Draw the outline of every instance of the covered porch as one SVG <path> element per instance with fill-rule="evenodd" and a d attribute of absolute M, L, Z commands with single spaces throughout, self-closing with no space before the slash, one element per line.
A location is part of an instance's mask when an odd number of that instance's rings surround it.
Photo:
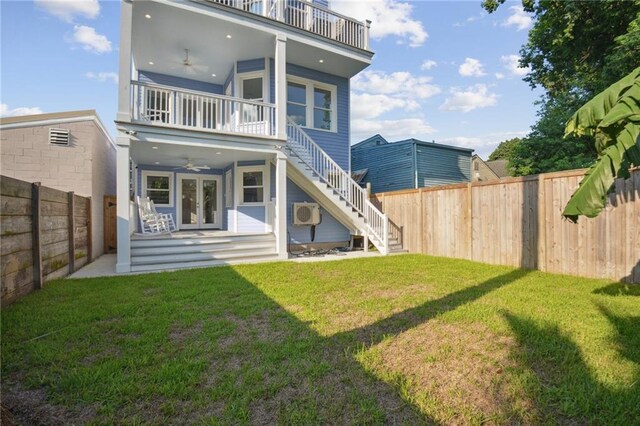
<path fill-rule="evenodd" d="M 187 262 L 191 266 L 206 266 L 204 262 L 242 259 L 257 256 L 286 257 L 286 158 L 279 146 L 251 140 L 206 139 L 197 135 L 183 136 L 151 133 L 141 130 L 119 141 L 118 183 L 120 192 L 126 188 L 124 197 L 118 192 L 118 270 L 122 272 L 141 270 L 139 266 L 169 264 L 175 268 L 177 262 Z M 151 200 L 157 213 L 171 216 L 177 228 L 171 232 L 148 231 L 138 201 Z"/>

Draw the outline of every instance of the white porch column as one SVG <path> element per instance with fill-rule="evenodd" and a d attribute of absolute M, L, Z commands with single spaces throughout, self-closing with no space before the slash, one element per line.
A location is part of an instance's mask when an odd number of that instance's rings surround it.
<path fill-rule="evenodd" d="M 277 34 L 275 42 L 275 88 L 276 120 L 276 126 L 277 130 L 276 134 L 279 139 L 286 140 L 287 136 L 286 131 L 286 123 L 287 119 L 286 110 L 287 95 L 286 66 L 286 36 L 283 34 Z"/>
<path fill-rule="evenodd" d="M 118 109 L 116 117 L 116 121 L 129 121 L 131 118 L 131 103 L 130 82 L 132 78 L 132 56 L 131 43 L 132 21 L 132 5 L 131 0 L 125 0 L 121 2 L 119 60 L 119 72 Z"/>
<path fill-rule="evenodd" d="M 276 195 L 275 218 L 276 245 L 278 256 L 282 259 L 288 258 L 287 245 L 287 164 L 287 159 L 284 153 L 278 152 L 276 159 Z"/>
<path fill-rule="evenodd" d="M 130 196 L 129 192 L 130 184 L 130 138 L 126 136 L 119 136 L 117 139 L 117 173 L 116 177 L 117 181 L 116 185 L 117 205 L 117 255 L 116 272 L 130 272 Z"/>

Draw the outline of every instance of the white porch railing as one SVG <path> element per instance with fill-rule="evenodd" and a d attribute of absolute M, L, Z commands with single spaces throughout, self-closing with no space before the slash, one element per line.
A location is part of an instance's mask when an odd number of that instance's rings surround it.
<path fill-rule="evenodd" d="M 287 126 L 288 146 L 321 180 L 327 184 L 360 215 L 364 218 L 369 234 L 374 236 L 377 241 L 373 241 L 382 254 L 387 254 L 389 249 L 389 222 L 387 216 L 379 210 L 370 202 L 368 193 L 321 148 L 292 120 L 288 117 Z"/>
<path fill-rule="evenodd" d="M 304 0 L 208 0 L 209 2 L 228 6 L 273 19 L 333 40 L 358 48 L 367 50 L 369 46 L 369 21 L 362 22 L 340 14 L 320 5 Z"/>
<path fill-rule="evenodd" d="M 272 104 L 219 95 L 214 94 L 147 83 L 131 81 L 132 101 L 132 117 L 134 121 L 161 126 L 180 127 L 210 131 L 272 137 L 276 134 L 275 118 L 276 114 L 276 106 Z"/>

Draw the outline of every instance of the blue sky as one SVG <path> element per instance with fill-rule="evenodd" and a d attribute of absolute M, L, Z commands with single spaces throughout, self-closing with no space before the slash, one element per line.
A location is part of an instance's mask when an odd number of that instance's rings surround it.
<path fill-rule="evenodd" d="M 372 66 L 352 81 L 352 142 L 379 133 L 393 141 L 409 137 L 470 147 L 485 158 L 501 140 L 525 134 L 535 120 L 535 101 L 542 92 L 533 90 L 521 79 L 526 70 L 516 68 L 518 50 L 526 40 L 532 19 L 519 8 L 520 2 L 507 3 L 494 14 L 488 15 L 480 8 L 481 1 L 418 1 L 372 0 L 366 1 L 336 0 L 331 5 L 340 11 L 361 19 L 372 19 L 372 48 L 375 52 Z M 113 135 L 117 99 L 117 86 L 119 5 L 117 1 L 78 0 L 58 1 L 4 1 L 0 2 L 1 26 L 1 81 L 2 115 L 6 115 L 95 108 Z"/>

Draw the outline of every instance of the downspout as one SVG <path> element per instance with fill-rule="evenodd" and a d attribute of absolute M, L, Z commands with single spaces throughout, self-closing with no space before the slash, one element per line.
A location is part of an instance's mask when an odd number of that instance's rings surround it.
<path fill-rule="evenodd" d="M 417 144 L 414 140 L 413 145 L 413 153 L 412 151 L 413 159 L 414 179 L 414 189 L 418 189 L 419 188 L 418 183 L 418 178 L 417 157 Z"/>

